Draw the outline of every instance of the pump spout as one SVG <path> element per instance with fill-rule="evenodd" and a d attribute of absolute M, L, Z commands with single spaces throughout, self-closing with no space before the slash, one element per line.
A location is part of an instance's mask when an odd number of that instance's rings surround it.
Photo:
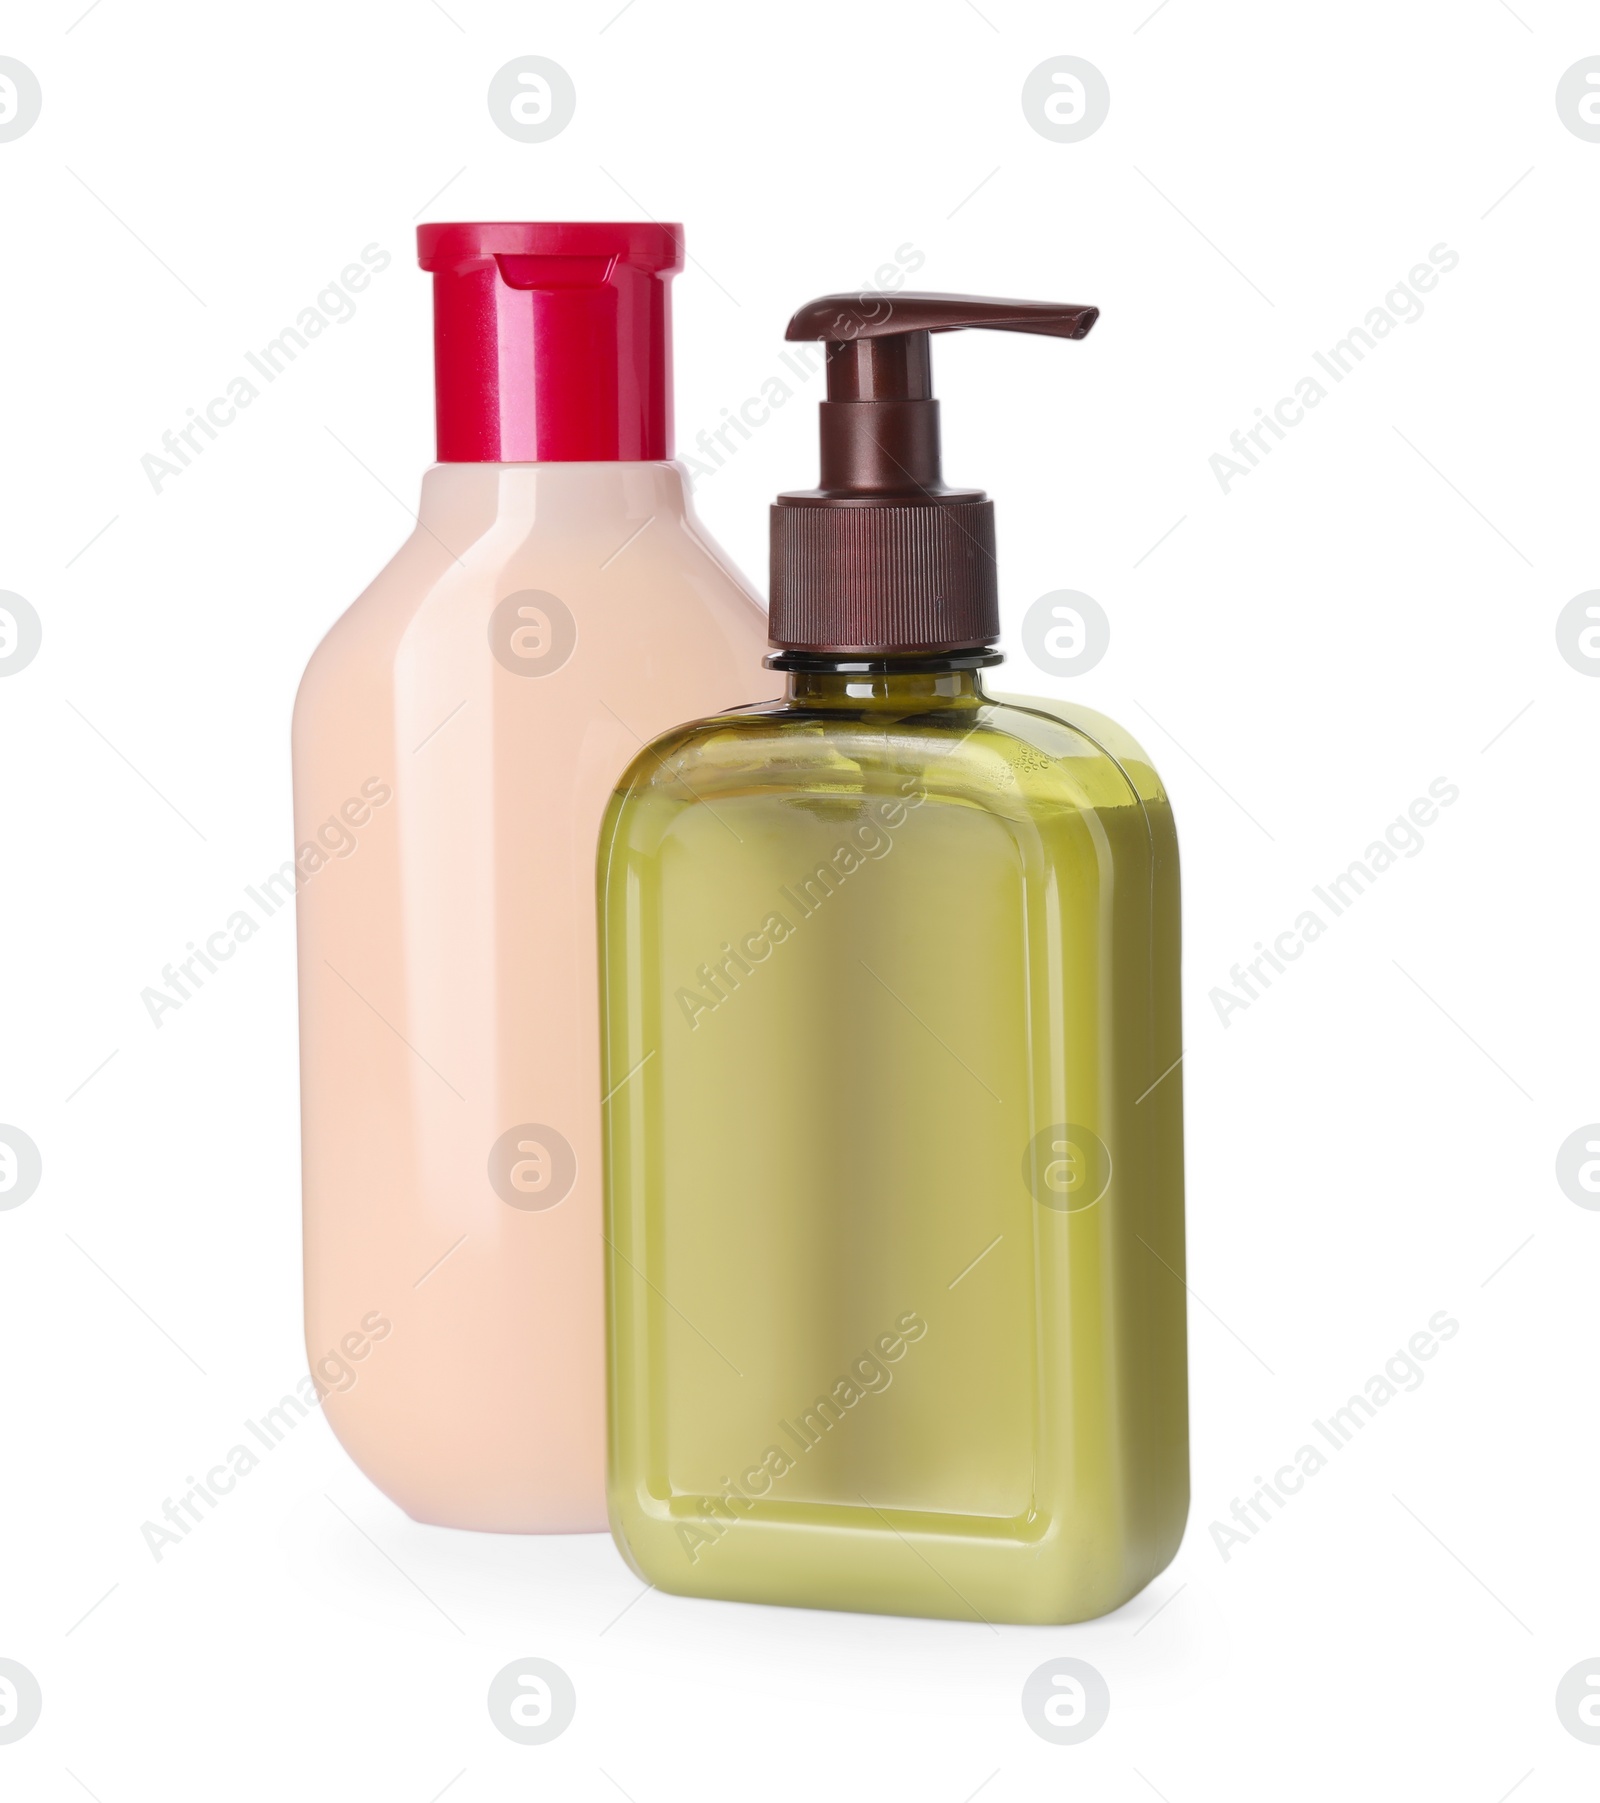
<path fill-rule="evenodd" d="M 826 347 L 827 397 L 820 414 L 821 456 L 819 495 L 842 498 L 852 495 L 951 497 L 942 480 L 938 405 L 933 397 L 929 333 L 981 328 L 1079 339 L 1086 335 L 1099 315 L 1097 307 L 928 293 L 891 296 L 824 295 L 802 307 L 789 322 L 786 339 L 822 341 Z"/>
<path fill-rule="evenodd" d="M 979 328 L 1079 339 L 1089 334 L 1100 312 L 1095 306 L 925 292 L 907 292 L 895 295 L 827 295 L 807 303 L 792 316 L 785 334 L 788 341 L 846 342 L 900 335 L 915 331 L 945 331 Z"/>

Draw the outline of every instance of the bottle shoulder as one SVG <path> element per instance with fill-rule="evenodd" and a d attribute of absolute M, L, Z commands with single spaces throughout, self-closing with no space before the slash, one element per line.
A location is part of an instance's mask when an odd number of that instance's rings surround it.
<path fill-rule="evenodd" d="M 687 723 L 657 738 L 639 753 L 617 787 L 623 802 L 736 793 L 873 795 L 901 789 L 911 776 L 932 796 L 1009 814 L 1094 809 L 1139 808 L 1142 797 L 1118 759 L 1081 727 L 1050 712 L 1006 699 L 985 700 L 902 712 L 873 707 L 805 706 L 789 701 L 757 703 Z"/>
<path fill-rule="evenodd" d="M 999 690 L 992 697 L 1015 711 L 1047 716 L 1090 740 L 1118 764 L 1143 802 L 1169 806 L 1166 790 L 1152 758 L 1132 732 L 1114 719 L 1080 703 L 1057 697 L 1034 696 Z"/>
<path fill-rule="evenodd" d="M 759 666 L 766 639 L 763 610 L 748 586 L 687 509 L 673 465 L 436 466 L 427 473 L 418 525 L 359 594 L 332 621 L 308 658 L 297 693 L 296 718 L 338 717 L 354 689 L 383 698 L 438 682 L 459 697 L 507 677 L 523 712 L 537 702 L 549 718 L 605 717 L 627 732 L 650 732 L 675 714 L 776 688 L 778 679 Z M 595 505 L 587 515 L 576 503 L 587 493 Z M 521 678 L 555 677 L 524 689 Z"/>

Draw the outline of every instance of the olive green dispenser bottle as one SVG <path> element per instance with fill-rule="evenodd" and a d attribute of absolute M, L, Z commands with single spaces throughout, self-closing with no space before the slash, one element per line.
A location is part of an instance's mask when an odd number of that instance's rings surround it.
<path fill-rule="evenodd" d="M 999 661 L 992 503 L 942 482 L 928 334 L 971 325 L 1081 339 L 1094 308 L 902 293 L 871 319 L 855 297 L 825 297 L 796 314 L 787 337 L 826 342 L 821 485 L 775 505 L 769 663 L 787 674 L 785 697 L 686 725 L 653 741 L 624 775 L 607 812 L 599 852 L 612 1530 L 635 1570 L 660 1589 L 703 1597 L 1016 1623 L 1069 1623 L 1117 1609 L 1171 1561 L 1184 1529 L 1188 1490 L 1177 862 L 1167 797 L 1136 744 L 1107 721 L 985 696 L 978 672 Z"/>

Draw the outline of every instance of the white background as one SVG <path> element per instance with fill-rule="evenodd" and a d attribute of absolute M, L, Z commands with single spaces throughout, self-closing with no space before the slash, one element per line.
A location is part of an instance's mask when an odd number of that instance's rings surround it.
<path fill-rule="evenodd" d="M 7 1798 L 633 1798 L 1108 1798 L 1593 1796 L 1600 1753 L 1562 1729 L 1553 1698 L 1563 1672 L 1600 1652 L 1594 1385 L 1600 1221 L 1557 1187 L 1556 1148 L 1594 1116 L 1595 684 L 1557 655 L 1555 615 L 1596 578 L 1595 145 L 1557 118 L 1558 77 L 1600 47 L 1600 19 L 1574 0 L 1270 4 L 860 0 L 842 11 L 658 0 L 523 7 L 478 0 L 220 6 L 193 0 L 12 1 L 0 40 L 43 84 L 39 124 L 0 149 L 4 402 L 0 579 L 44 620 L 38 660 L 0 687 L 5 847 L 0 1113 L 42 1148 L 38 1193 L 0 1218 L 1 1650 L 39 1677 L 43 1720 L 0 1756 Z M 1008 637 L 1045 590 L 1086 590 L 1112 620 L 1110 654 L 1070 684 L 1011 663 L 1000 685 L 1071 696 L 1118 717 L 1149 746 L 1176 800 L 1184 857 L 1194 1508 L 1177 1563 L 1115 1617 L 1054 1631 L 789 1612 L 645 1596 L 604 1537 L 508 1540 L 420 1528 L 370 1487 L 315 1416 L 158 1565 L 140 1530 L 302 1374 L 293 943 L 284 913 L 157 1031 L 139 993 L 290 853 L 288 720 L 296 679 L 316 641 L 401 540 L 432 445 L 429 288 L 411 248 L 417 218 L 642 218 L 684 219 L 694 262 L 676 284 L 679 443 L 775 374 L 788 313 L 815 293 L 860 285 L 907 242 L 926 254 L 917 286 L 1099 303 L 1104 319 L 1083 344 L 981 335 L 937 343 L 948 473 L 996 496 Z M 394 258 L 359 303 L 158 495 L 139 463 L 372 242 Z M 1440 776 L 1461 800 L 1265 994 L 1223 1026 L 1209 995 Z M 1461 1331 L 1293 1502 L 1225 1560 L 1210 1531 L 1441 1308 Z M 1208 463 L 1442 242 L 1460 267 L 1226 495 Z M 770 494 L 815 480 L 809 391 L 697 489 L 709 527 L 760 582 Z M 486 1714 L 489 1678 L 525 1653 L 556 1660 L 578 1687 L 576 1723 L 546 1747 L 514 1746 Z M 1037 1738 L 1018 1706 L 1027 1674 L 1062 1653 L 1095 1663 L 1113 1695 L 1107 1727 L 1075 1748 Z M 547 144 L 514 143 L 488 116 L 489 79 L 521 54 L 554 57 L 577 84 L 575 121 Z M 1061 53 L 1090 59 L 1111 84 L 1109 120 L 1082 143 L 1050 142 L 1022 114 L 1028 71 Z"/>

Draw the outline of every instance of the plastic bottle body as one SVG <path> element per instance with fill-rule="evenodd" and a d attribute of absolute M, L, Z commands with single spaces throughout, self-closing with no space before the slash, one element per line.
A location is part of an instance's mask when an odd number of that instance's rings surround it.
<path fill-rule="evenodd" d="M 598 1062 L 592 896 L 594 838 L 617 772 L 668 722 L 770 693 L 759 606 L 695 524 L 674 464 L 494 464 L 439 464 L 425 475 L 418 530 L 316 650 L 302 683 L 294 719 L 307 1345 L 331 1426 L 366 1475 L 417 1519 L 507 1532 L 603 1529 L 604 1414 Z"/>
<path fill-rule="evenodd" d="M 608 812 L 600 859 L 611 1360 L 611 1520 L 638 1571 L 662 1589 L 723 1598 L 1012 1622 L 1068 1622 L 1107 1612 L 1137 1593 L 1177 1551 L 1188 1500 L 1176 863 L 1159 785 L 1142 798 L 1114 758 L 1058 718 L 985 701 L 969 674 L 796 678 L 789 702 L 704 722 L 659 741 L 629 769 Z"/>

